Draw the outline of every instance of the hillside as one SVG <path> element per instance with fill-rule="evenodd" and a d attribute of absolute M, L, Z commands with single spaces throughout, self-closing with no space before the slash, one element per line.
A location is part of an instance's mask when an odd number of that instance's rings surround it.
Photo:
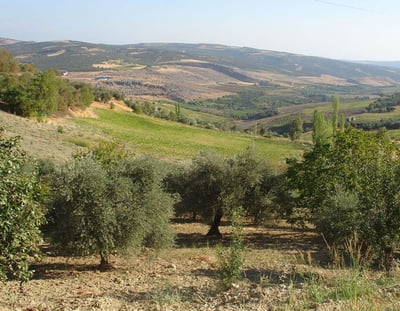
<path fill-rule="evenodd" d="M 201 150 L 211 149 L 226 156 L 241 152 L 250 145 L 254 145 L 258 153 L 269 158 L 275 165 L 280 166 L 284 165 L 286 157 L 299 155 L 304 148 L 303 144 L 290 142 L 286 139 L 272 139 L 240 133 L 225 132 L 189 126 L 178 123 L 135 114 L 128 111 L 118 104 L 112 110 L 106 105 L 96 103 L 84 112 L 71 112 L 70 116 L 62 118 L 51 118 L 43 122 L 19 117 L 0 111 L 0 123 L 5 129 L 8 136 L 21 136 L 23 148 L 32 156 L 36 158 L 47 158 L 57 162 L 64 161 L 83 148 L 94 147 L 99 141 L 117 139 L 136 155 L 147 154 L 160 158 L 178 160 L 184 160 L 196 156 Z"/>
<path fill-rule="evenodd" d="M 334 60 L 330 59 L 242 47 L 236 47 L 208 44 L 150 43 L 119 45 L 97 44 L 73 41 L 28 42 L 5 39 L 0 39 L 0 46 L 10 50 L 19 61 L 33 63 L 41 69 L 55 68 L 70 72 L 69 79 L 104 84 L 123 91 L 126 95 L 184 101 L 202 98 L 216 98 L 251 87 L 260 88 L 264 90 L 280 88 L 294 89 L 299 92 L 316 92 L 321 87 L 327 89 L 326 93 L 350 91 L 359 94 L 378 92 L 386 88 L 400 86 L 400 69 Z M 94 80 L 99 76 L 109 76 L 109 81 Z"/>
<path fill-rule="evenodd" d="M 227 74 L 234 71 L 231 67 L 236 67 L 242 70 L 261 70 L 273 73 L 295 76 L 311 76 L 330 75 L 344 79 L 360 79 L 368 77 L 377 77 L 389 79 L 400 80 L 400 71 L 381 66 L 375 66 L 302 55 L 243 47 L 234 47 L 221 45 L 207 44 L 150 43 L 119 45 L 96 44 L 74 41 L 26 42 L 0 38 L 0 45 L 10 50 L 19 59 L 36 64 L 42 69 L 53 67 L 61 69 L 77 71 L 86 70 L 93 70 L 94 65 L 112 60 L 120 60 L 128 64 L 149 65 L 153 66 L 176 62 L 183 66 L 209 67 Z M 248 79 L 239 75 L 239 79 Z M 191 61 L 193 60 L 201 61 L 202 63 Z"/>
<path fill-rule="evenodd" d="M 393 67 L 399 69 L 400 67 L 400 61 L 359 61 L 358 63 L 368 64 L 371 65 L 380 66 L 389 67 Z"/>

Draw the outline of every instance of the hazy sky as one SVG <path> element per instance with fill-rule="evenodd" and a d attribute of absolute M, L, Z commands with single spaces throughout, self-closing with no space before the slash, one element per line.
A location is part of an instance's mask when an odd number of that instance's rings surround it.
<path fill-rule="evenodd" d="M 76 40 L 97 43 L 122 44 L 148 42 L 210 43 L 215 43 L 297 53 L 308 55 L 351 60 L 400 60 L 400 0 L 265 0 L 104 0 L 0 0 L 0 37 L 4 37 L 22 40 L 44 41 L 53 40 Z"/>

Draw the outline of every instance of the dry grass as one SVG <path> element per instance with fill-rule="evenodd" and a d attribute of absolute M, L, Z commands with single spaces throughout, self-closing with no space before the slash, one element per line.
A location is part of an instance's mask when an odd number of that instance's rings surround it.
<path fill-rule="evenodd" d="M 71 158 L 73 154 L 81 150 L 82 146 L 88 145 L 82 142 L 94 143 L 98 140 L 106 138 L 104 134 L 100 134 L 87 129 L 83 129 L 71 122 L 69 117 L 57 118 L 51 118 L 39 122 L 34 119 L 29 119 L 11 115 L 0 110 L 0 124 L 5 130 L 5 135 L 9 137 L 14 136 L 20 136 L 23 149 L 30 155 L 36 158 L 46 158 L 57 162 L 61 162 Z M 94 117 L 93 111 L 88 110 L 80 113 L 88 117 Z M 78 115 L 79 111 L 74 113 Z"/>

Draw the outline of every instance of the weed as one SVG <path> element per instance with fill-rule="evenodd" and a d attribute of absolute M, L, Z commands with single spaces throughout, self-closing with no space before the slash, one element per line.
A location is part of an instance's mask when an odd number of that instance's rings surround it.
<path fill-rule="evenodd" d="M 232 241 L 230 247 L 225 251 L 221 245 L 217 245 L 217 252 L 218 270 L 220 278 L 222 282 L 223 287 L 228 288 L 232 286 L 234 282 L 238 281 L 242 276 L 242 269 L 244 262 L 244 256 L 246 249 L 243 240 L 243 229 L 242 208 L 235 208 L 232 214 Z"/>
<path fill-rule="evenodd" d="M 359 240 L 357 232 L 353 232 L 352 236 L 346 239 L 341 247 L 335 244 L 329 245 L 325 238 L 323 237 L 326 245 L 331 256 L 334 266 L 338 268 L 343 268 L 347 266 L 354 269 L 360 270 L 364 268 L 368 268 L 373 259 L 373 251 L 370 247 L 366 247 L 364 243 Z"/>
<path fill-rule="evenodd" d="M 157 310 L 160 309 L 165 309 L 162 307 L 169 306 L 179 304 L 182 302 L 182 298 L 178 290 L 177 289 L 170 286 L 161 289 L 157 289 L 150 291 L 148 295 L 148 299 L 157 306 Z"/>

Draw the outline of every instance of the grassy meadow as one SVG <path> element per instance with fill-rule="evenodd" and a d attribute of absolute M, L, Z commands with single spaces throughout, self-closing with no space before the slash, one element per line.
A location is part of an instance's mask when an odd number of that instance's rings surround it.
<path fill-rule="evenodd" d="M 258 153 L 268 158 L 274 163 L 278 165 L 283 165 L 287 157 L 298 156 L 304 150 L 304 146 L 299 143 L 294 143 L 286 139 L 274 139 L 240 133 L 221 131 L 190 126 L 175 122 L 167 121 L 143 115 L 139 115 L 127 112 L 119 112 L 111 110 L 101 109 L 96 109 L 97 118 L 79 118 L 74 120 L 79 126 L 89 128 L 91 130 L 96 129 L 106 135 L 126 142 L 132 144 L 135 152 L 150 154 L 163 158 L 178 159 L 186 159 L 198 155 L 201 150 L 211 149 L 226 156 L 235 154 L 245 150 L 246 147 L 254 145 Z"/>
<path fill-rule="evenodd" d="M 357 101 L 341 102 L 339 106 L 341 112 L 347 114 L 348 114 L 355 110 L 358 110 L 367 108 L 368 106 L 372 101 L 370 100 L 364 100 L 362 101 Z M 302 114 L 311 118 L 312 118 L 314 111 L 317 110 L 321 111 L 325 113 L 331 113 L 332 111 L 332 105 L 328 104 L 330 105 L 323 105 L 318 107 L 303 109 Z"/>

